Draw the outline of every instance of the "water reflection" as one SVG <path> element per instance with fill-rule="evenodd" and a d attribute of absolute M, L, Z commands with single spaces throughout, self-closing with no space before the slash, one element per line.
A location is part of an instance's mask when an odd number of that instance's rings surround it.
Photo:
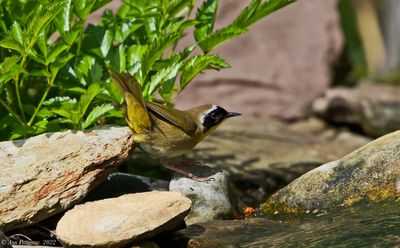
<path fill-rule="evenodd" d="M 392 202 L 373 206 L 365 204 L 349 211 L 342 211 L 334 214 L 330 213 L 318 217 L 317 214 L 311 214 L 303 218 L 291 219 L 284 221 L 297 227 L 296 231 L 280 233 L 250 243 L 244 246 L 249 247 L 259 245 L 279 245 L 291 247 L 303 246 L 312 247 L 384 247 L 400 245 L 400 203 L 396 203 Z M 278 219 L 283 217 L 276 217 L 273 219 Z"/>

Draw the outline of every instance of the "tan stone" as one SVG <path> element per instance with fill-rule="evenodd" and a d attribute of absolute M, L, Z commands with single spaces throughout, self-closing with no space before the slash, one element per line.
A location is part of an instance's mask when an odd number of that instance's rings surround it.
<path fill-rule="evenodd" d="M 68 246 L 80 247 L 84 246 L 93 247 L 121 247 L 127 245 L 132 242 L 149 238 L 159 233 L 170 229 L 181 223 L 191 207 L 191 201 L 180 193 L 176 192 L 160 191 L 152 191 L 143 193 L 129 194 L 116 198 L 112 198 L 91 202 L 76 206 L 65 214 L 61 219 L 57 225 L 56 231 L 58 238 L 62 240 Z"/>

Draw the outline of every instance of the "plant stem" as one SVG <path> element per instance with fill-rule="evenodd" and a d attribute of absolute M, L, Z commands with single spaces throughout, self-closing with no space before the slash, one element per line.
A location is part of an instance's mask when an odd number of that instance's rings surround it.
<path fill-rule="evenodd" d="M 41 108 L 42 105 L 45 100 L 46 99 L 50 89 L 51 89 L 51 86 L 48 86 L 45 91 L 37 107 L 36 107 L 34 112 L 32 116 L 27 124 L 29 126 L 31 126 L 36 116 Z"/>
<path fill-rule="evenodd" d="M 21 113 L 22 119 L 25 123 L 26 122 L 26 118 L 23 108 L 20 96 L 19 90 L 19 86 L 18 77 L 15 82 L 15 87 L 17 99 L 19 109 Z"/>
<path fill-rule="evenodd" d="M 46 99 L 49 92 L 52 87 L 52 85 L 56 76 L 55 74 L 51 79 L 47 78 L 48 82 L 47 88 L 46 89 L 37 107 L 36 107 L 34 112 L 32 116 L 27 124 L 29 126 L 31 126 L 36 116 L 41 108 L 41 107 L 43 103 Z"/>
<path fill-rule="evenodd" d="M 26 125 L 14 111 L 1 99 L 0 98 L 0 102 L 7 111 L 16 118 L 18 122 L 22 125 Z"/>
<path fill-rule="evenodd" d="M 17 100 L 20 112 L 21 112 L 22 119 L 26 124 L 26 117 L 23 108 L 22 104 L 19 90 L 20 80 L 20 74 L 17 74 L 14 80 L 15 81 L 15 85 Z M 36 39 L 32 39 L 28 46 L 25 50 L 25 52 L 22 57 L 21 63 L 20 64 L 21 68 L 24 68 L 26 63 L 26 62 L 29 52 L 32 48 L 34 44 Z M 22 83 L 22 78 L 21 81 Z"/>
<path fill-rule="evenodd" d="M 83 24 L 83 26 L 81 30 L 80 29 L 78 44 L 77 43 L 77 48 L 75 56 L 75 63 L 73 64 L 77 65 L 79 57 L 81 50 L 82 42 L 84 31 L 84 24 L 86 20 L 80 20 L 79 22 Z"/>

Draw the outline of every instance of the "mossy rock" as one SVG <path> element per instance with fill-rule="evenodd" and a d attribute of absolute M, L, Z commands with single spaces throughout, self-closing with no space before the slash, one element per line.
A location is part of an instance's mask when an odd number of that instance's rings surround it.
<path fill-rule="evenodd" d="M 341 159 L 336 161 L 330 162 L 310 171 L 297 179 L 270 197 L 266 202 L 261 205 L 262 212 L 267 214 L 272 213 L 307 213 L 333 210 L 339 208 L 349 208 L 361 202 L 379 202 L 387 200 L 398 200 L 400 187 L 400 130 L 382 137 L 371 142 Z"/>

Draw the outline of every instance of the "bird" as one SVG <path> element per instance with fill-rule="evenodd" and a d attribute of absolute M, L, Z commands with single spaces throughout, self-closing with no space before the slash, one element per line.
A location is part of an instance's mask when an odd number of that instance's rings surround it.
<path fill-rule="evenodd" d="M 116 85 L 122 96 L 126 105 L 125 116 L 126 121 L 132 132 L 133 139 L 144 152 L 154 158 L 159 158 L 162 166 L 184 175 L 198 181 L 206 181 L 206 179 L 187 172 L 170 162 L 170 159 L 184 154 L 193 148 L 206 137 L 210 134 L 222 123 L 229 118 L 242 115 L 240 113 L 230 112 L 219 106 L 211 104 L 206 104 L 186 110 L 179 110 L 156 102 L 144 101 L 141 86 L 131 74 L 124 72 L 120 73 L 109 71 L 112 82 Z"/>

